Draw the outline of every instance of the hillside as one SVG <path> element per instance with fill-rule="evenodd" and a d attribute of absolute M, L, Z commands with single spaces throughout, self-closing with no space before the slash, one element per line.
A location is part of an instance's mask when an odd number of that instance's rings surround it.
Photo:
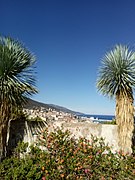
<path fill-rule="evenodd" d="M 69 113 L 73 114 L 77 114 L 79 113 L 68 109 L 67 108 L 52 104 L 47 104 L 33 100 L 29 98 L 27 99 L 27 103 L 23 106 L 28 109 L 33 109 L 35 107 L 40 107 L 38 108 L 42 107 L 47 109 L 52 108 L 50 109 L 55 109 L 56 111 L 60 111 Z"/>

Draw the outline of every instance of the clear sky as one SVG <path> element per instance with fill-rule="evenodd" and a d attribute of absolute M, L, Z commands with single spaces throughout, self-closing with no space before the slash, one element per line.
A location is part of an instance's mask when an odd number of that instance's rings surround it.
<path fill-rule="evenodd" d="M 32 98 L 41 102 L 55 104 L 66 107 L 73 110 L 91 114 L 110 114 L 114 115 L 115 109 L 115 99 L 111 100 L 106 97 L 104 97 L 97 92 L 96 86 L 97 72 L 102 58 L 107 51 L 111 49 L 114 45 L 119 43 L 126 44 L 133 46 L 135 45 L 135 0 L 11 0 L 0 0 L 0 31 L 1 35 L 10 36 L 24 43 L 25 46 L 36 55 L 37 63 L 37 86 L 40 93 Z"/>

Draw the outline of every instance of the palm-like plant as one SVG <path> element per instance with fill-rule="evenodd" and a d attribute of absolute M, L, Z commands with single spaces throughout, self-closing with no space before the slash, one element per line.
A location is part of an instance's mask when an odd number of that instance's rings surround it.
<path fill-rule="evenodd" d="M 116 45 L 113 50 L 112 50 L 105 55 L 102 61 L 102 65 L 99 70 L 99 73 L 97 81 L 97 87 L 100 92 L 104 95 L 106 95 L 110 97 L 115 97 L 116 99 L 116 111 L 115 113 L 116 123 L 118 126 L 119 141 L 119 145 L 122 150 L 126 152 L 131 152 L 132 140 L 134 125 L 134 115 L 133 100 L 134 102 L 133 95 L 133 90 L 135 86 L 135 52 L 131 50 L 130 49 L 129 47 L 120 45 Z"/>
<path fill-rule="evenodd" d="M 21 108 L 27 96 L 37 92 L 35 85 L 34 66 L 35 60 L 34 56 L 20 43 L 19 42 L 7 37 L 0 37 L 0 158 L 2 158 L 6 153 L 6 147 L 7 133 L 8 123 L 11 117 L 14 110 L 14 109 Z"/>

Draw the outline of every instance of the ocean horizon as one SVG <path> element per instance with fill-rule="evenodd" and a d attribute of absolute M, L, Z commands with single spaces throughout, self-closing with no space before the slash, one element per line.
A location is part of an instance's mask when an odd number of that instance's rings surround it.
<path fill-rule="evenodd" d="M 113 115 L 102 115 L 88 114 L 81 114 L 83 115 L 78 115 L 82 117 L 93 118 L 98 121 L 110 121 L 114 119 L 116 117 Z"/>

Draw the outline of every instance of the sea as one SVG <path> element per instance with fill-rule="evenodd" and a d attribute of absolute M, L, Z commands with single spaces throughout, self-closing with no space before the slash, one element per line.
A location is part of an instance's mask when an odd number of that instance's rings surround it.
<path fill-rule="evenodd" d="M 81 114 L 78 116 L 85 117 L 93 119 L 94 122 L 102 123 L 106 121 L 111 121 L 116 117 L 113 115 L 101 115 L 87 114 Z"/>

